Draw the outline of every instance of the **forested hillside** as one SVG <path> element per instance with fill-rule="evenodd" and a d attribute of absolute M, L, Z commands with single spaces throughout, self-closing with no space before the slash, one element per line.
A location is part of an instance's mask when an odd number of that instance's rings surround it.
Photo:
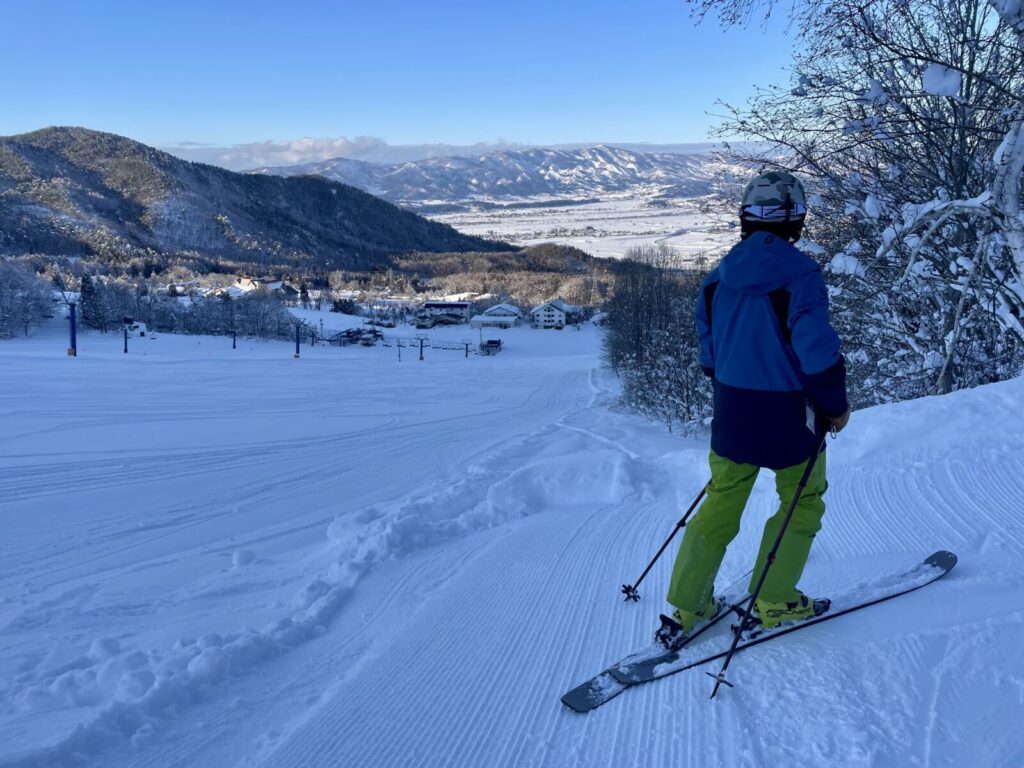
<path fill-rule="evenodd" d="M 352 187 L 318 177 L 284 177 L 240 174 L 211 166 L 186 162 L 140 143 L 119 136 L 78 128 L 52 128 L 0 139 L 0 254 L 13 255 L 32 253 L 95 256 L 112 263 L 141 257 L 186 258 L 199 264 L 233 268 L 369 269 L 386 264 L 393 255 L 407 252 L 496 251 L 510 250 L 505 244 L 462 235 L 449 226 L 431 222 Z"/>

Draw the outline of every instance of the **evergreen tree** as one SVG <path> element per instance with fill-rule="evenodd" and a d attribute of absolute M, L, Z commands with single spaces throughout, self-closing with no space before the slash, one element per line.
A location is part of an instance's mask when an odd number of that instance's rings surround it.
<path fill-rule="evenodd" d="M 80 315 L 82 322 L 89 327 L 106 332 L 108 323 L 109 314 L 105 300 L 94 279 L 88 275 L 83 275 L 81 283 L 81 289 L 79 305 Z"/>

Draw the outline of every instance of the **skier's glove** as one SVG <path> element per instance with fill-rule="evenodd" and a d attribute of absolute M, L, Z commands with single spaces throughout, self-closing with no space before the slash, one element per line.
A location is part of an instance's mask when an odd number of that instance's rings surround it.
<path fill-rule="evenodd" d="M 838 417 L 831 419 L 831 429 L 837 433 L 842 431 L 848 423 L 850 418 L 850 409 L 848 408 L 845 413 Z"/>

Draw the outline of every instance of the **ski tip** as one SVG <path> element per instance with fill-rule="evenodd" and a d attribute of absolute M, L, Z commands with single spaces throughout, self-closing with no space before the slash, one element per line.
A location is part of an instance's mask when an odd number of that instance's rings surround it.
<path fill-rule="evenodd" d="M 957 555 L 949 551 L 939 550 L 925 560 L 925 564 L 938 568 L 946 572 L 950 571 L 956 564 L 958 560 Z"/>
<path fill-rule="evenodd" d="M 574 699 L 567 694 L 561 698 L 561 703 L 571 711 L 580 714 L 585 714 L 588 710 L 584 707 L 579 706 Z"/>
<path fill-rule="evenodd" d="M 564 694 L 561 698 L 561 703 L 574 712 L 584 714 L 602 705 L 625 690 L 627 686 L 620 683 L 606 670 L 596 676 Z"/>
<path fill-rule="evenodd" d="M 591 691 L 581 690 L 585 686 L 580 687 L 564 694 L 561 698 L 561 703 L 571 711 L 580 714 L 584 714 L 590 711 L 594 706 L 590 696 Z"/>

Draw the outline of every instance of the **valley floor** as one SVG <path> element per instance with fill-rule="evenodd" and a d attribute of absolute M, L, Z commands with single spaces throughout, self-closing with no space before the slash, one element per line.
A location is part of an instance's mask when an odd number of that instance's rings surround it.
<path fill-rule="evenodd" d="M 586 717 L 565 710 L 559 695 L 650 637 L 663 603 L 674 547 L 647 578 L 640 604 L 622 603 L 618 586 L 635 579 L 706 478 L 706 440 L 682 438 L 613 408 L 616 382 L 600 365 L 598 331 L 504 331 L 506 350 L 492 359 L 430 349 L 424 362 L 387 348 L 304 348 L 298 361 L 287 344 L 169 336 L 139 341 L 123 356 L 118 337 L 86 334 L 78 359 L 67 359 L 56 327 L 0 347 L 0 766 L 250 766 L 294 768 L 378 766 L 1018 766 L 1024 756 L 1024 380 L 858 413 L 829 450 L 829 512 L 801 586 L 824 596 L 884 571 L 914 564 L 936 549 L 952 549 L 961 560 L 949 577 L 917 593 L 745 653 L 729 669 L 735 687 L 708 702 L 711 681 L 698 670 L 631 690 Z M 776 509 L 771 472 L 763 473 L 720 576 L 720 586 L 751 568 L 762 521 Z"/>
<path fill-rule="evenodd" d="M 548 201 L 527 198 L 523 207 L 508 206 L 476 211 L 451 213 L 429 216 L 467 234 L 499 239 L 522 246 L 551 242 L 577 247 L 595 257 L 622 258 L 633 248 L 667 245 L 683 260 L 694 260 L 702 256 L 708 258 L 736 240 L 738 234 L 701 209 L 700 198 L 656 200 L 657 188 L 639 188 L 631 192 L 606 195 L 604 199 L 584 202 L 554 198 Z"/>

